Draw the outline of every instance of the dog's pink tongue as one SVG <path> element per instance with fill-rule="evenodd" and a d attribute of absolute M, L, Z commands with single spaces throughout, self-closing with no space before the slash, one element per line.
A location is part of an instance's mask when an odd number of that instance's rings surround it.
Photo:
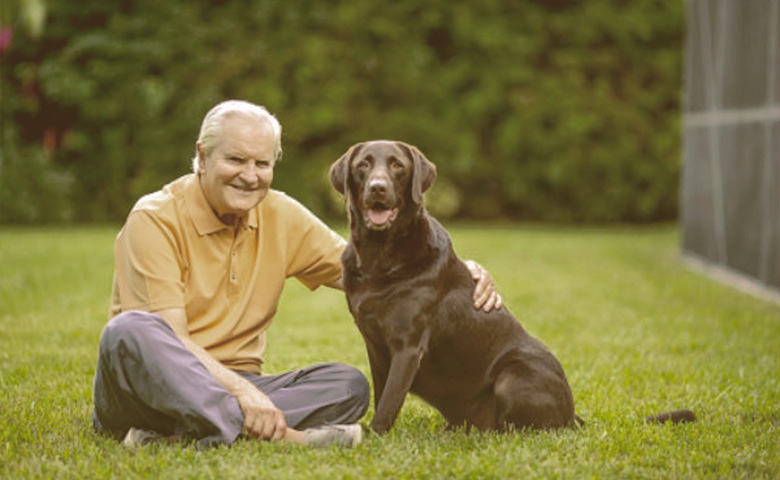
<path fill-rule="evenodd" d="M 371 222 L 376 225 L 383 225 L 388 222 L 392 214 L 392 209 L 369 209 L 368 212 L 368 217 Z"/>

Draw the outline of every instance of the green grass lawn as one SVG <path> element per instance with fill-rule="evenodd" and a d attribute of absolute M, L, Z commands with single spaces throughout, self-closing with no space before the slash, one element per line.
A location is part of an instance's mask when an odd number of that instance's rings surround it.
<path fill-rule="evenodd" d="M 450 228 L 460 256 L 477 260 L 491 271 L 509 308 L 527 328 L 555 352 L 566 369 L 580 415 L 588 422 L 584 428 L 549 433 L 471 434 L 444 431 L 441 416 L 416 398 L 408 398 L 394 429 L 384 438 L 369 436 L 358 448 L 314 450 L 288 444 L 241 441 L 232 447 L 203 451 L 183 446 L 148 446 L 133 452 L 90 431 L 91 387 L 99 335 L 106 318 L 112 268 L 113 228 L 38 229 L 0 229 L 0 478 L 218 478 L 687 478 L 780 478 L 780 306 L 742 294 L 685 269 L 678 257 L 678 234 L 673 227 L 592 229 L 492 226 L 462 226 Z M 340 293 L 325 288 L 312 293 L 290 280 L 276 321 L 269 333 L 268 371 L 279 372 L 319 361 L 345 361 L 368 372 L 364 347 Z M 684 425 L 646 425 L 643 416 L 675 408 L 692 408 L 700 421 Z M 371 410 L 363 421 L 366 425 L 373 415 Z"/>

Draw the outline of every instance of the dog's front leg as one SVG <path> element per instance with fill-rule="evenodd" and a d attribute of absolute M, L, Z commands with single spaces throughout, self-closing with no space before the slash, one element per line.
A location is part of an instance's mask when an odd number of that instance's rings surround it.
<path fill-rule="evenodd" d="M 423 352 L 417 344 L 406 348 L 393 354 L 386 383 L 376 407 L 376 412 L 371 424 L 372 429 L 379 434 L 386 433 L 392 426 L 403 404 L 405 398 L 412 384 L 419 367 Z"/>
<path fill-rule="evenodd" d="M 374 392 L 374 406 L 376 411 L 378 404 L 384 390 L 390 368 L 389 363 L 390 358 L 389 354 L 385 351 L 381 354 L 382 350 L 378 350 L 375 345 L 366 338 L 367 351 Z"/>

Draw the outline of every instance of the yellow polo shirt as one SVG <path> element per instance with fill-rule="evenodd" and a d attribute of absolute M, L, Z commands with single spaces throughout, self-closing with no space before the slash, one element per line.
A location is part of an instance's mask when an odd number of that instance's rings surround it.
<path fill-rule="evenodd" d="M 266 331 L 274 317 L 285 280 L 294 276 L 312 290 L 323 284 L 337 281 L 342 274 L 340 258 L 346 242 L 297 201 L 280 192 L 271 190 L 260 204 L 235 228 L 222 223 L 208 204 L 195 174 L 188 174 L 165 186 L 162 190 L 142 197 L 133 208 L 115 242 L 115 267 L 110 316 L 129 310 L 155 311 L 172 308 L 185 308 L 191 338 L 229 368 L 259 373 L 264 357 Z"/>

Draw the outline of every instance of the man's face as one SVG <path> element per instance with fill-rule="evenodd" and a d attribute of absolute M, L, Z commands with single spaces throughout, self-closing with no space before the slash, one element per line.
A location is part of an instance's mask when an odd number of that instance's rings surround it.
<path fill-rule="evenodd" d="M 271 126 L 267 121 L 237 117 L 231 117 L 223 120 L 220 139 L 211 153 L 206 156 L 199 143 L 197 147 L 200 167 L 200 182 L 207 200 L 217 215 L 224 223 L 232 225 L 262 201 L 271 186 L 275 161 L 275 140 Z"/>

